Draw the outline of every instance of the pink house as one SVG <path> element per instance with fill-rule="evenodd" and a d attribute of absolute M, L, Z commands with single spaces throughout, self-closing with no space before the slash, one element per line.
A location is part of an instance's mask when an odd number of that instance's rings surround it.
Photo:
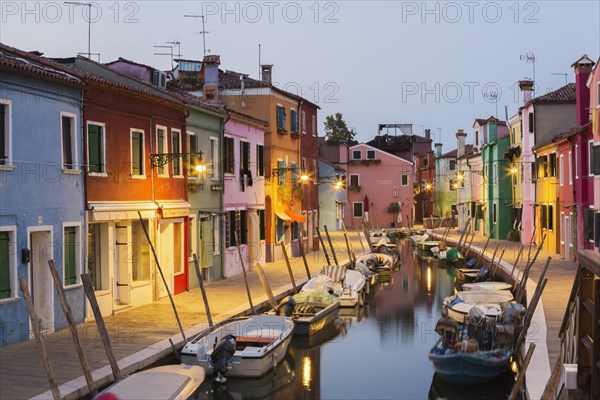
<path fill-rule="evenodd" d="M 590 100 L 589 107 L 592 123 L 592 141 L 588 145 L 588 151 L 592 153 L 589 164 L 591 169 L 590 176 L 593 175 L 593 199 L 594 219 L 594 250 L 600 253 L 600 57 L 595 66 L 588 79 L 587 84 L 590 90 Z"/>
<path fill-rule="evenodd" d="M 359 227 L 363 221 L 370 227 L 408 227 L 414 222 L 413 187 L 414 174 L 412 162 L 365 144 L 358 144 L 348 148 L 347 175 L 347 203 L 350 211 L 346 213 L 346 226 L 351 227 Z M 399 203 L 401 210 L 399 214 L 388 213 L 387 210 L 391 203 Z"/>
<path fill-rule="evenodd" d="M 224 181 L 224 203 L 225 223 L 224 269 L 223 274 L 225 278 L 241 273 L 242 267 L 240 258 L 235 239 L 236 232 L 239 239 L 241 252 L 246 270 L 250 269 L 258 262 L 264 265 L 265 259 L 265 201 L 264 156 L 264 130 L 267 125 L 266 122 L 232 110 L 228 110 L 230 119 L 225 123 L 225 135 L 223 145 L 224 151 L 224 163 L 233 163 L 233 174 L 226 175 Z"/>

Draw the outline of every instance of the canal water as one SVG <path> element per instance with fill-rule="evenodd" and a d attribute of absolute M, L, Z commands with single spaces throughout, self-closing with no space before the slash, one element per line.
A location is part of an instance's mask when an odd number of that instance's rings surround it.
<path fill-rule="evenodd" d="M 199 398 L 236 400 L 249 399 L 410 399 L 506 399 L 514 380 L 514 375 L 510 372 L 485 385 L 462 387 L 449 384 L 437 377 L 428 358 L 428 352 L 438 339 L 434 330 L 444 299 L 455 291 L 453 270 L 439 267 L 435 259 L 417 256 L 417 250 L 404 240 L 401 252 L 402 264 L 399 270 L 394 271 L 389 282 L 381 282 L 365 307 L 351 310 L 340 309 L 338 321 L 310 338 L 293 338 L 286 357 L 277 369 L 259 379 L 243 379 L 229 378 L 225 385 L 214 384 L 208 379 L 200 389 Z"/>

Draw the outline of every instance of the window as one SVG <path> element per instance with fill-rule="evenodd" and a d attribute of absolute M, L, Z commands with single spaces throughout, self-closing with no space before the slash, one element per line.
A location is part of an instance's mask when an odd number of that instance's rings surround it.
<path fill-rule="evenodd" d="M 276 111 L 277 125 L 277 129 L 280 130 L 285 130 L 286 124 L 286 114 L 285 109 L 282 105 L 277 105 Z"/>
<path fill-rule="evenodd" d="M 427 155 L 424 159 L 423 157 L 423 161 L 422 165 L 424 168 L 428 167 L 428 159 Z"/>
<path fill-rule="evenodd" d="M 298 133 L 298 115 L 296 110 L 292 109 L 290 111 L 291 128 L 290 126 L 291 133 L 296 134 Z"/>
<path fill-rule="evenodd" d="M 279 186 L 285 185 L 286 177 L 286 170 L 285 172 L 286 165 L 285 161 L 279 160 L 277 161 L 278 177 L 278 182 Z"/>
<path fill-rule="evenodd" d="M 585 208 L 583 211 L 584 233 L 584 240 L 594 240 L 594 216 L 595 210 L 591 208 Z"/>
<path fill-rule="evenodd" d="M 594 148 L 593 144 L 593 140 L 590 140 L 588 143 L 588 176 L 593 176 L 593 148 Z"/>
<path fill-rule="evenodd" d="M 356 218 L 362 218 L 363 216 L 363 202 L 353 202 L 353 217 Z"/>
<path fill-rule="evenodd" d="M 160 127 L 156 126 L 156 132 L 157 154 L 168 154 L 167 143 L 167 138 L 166 127 Z M 158 166 L 158 176 L 165 176 L 165 166 Z"/>
<path fill-rule="evenodd" d="M 292 180 L 291 179 L 292 187 L 296 187 L 297 186 L 299 182 L 298 177 L 298 164 L 294 163 L 296 162 L 291 162 Z"/>
<path fill-rule="evenodd" d="M 80 271 L 79 246 L 78 235 L 79 226 L 65 226 L 63 233 L 63 248 L 64 286 L 70 286 L 78 283 L 78 278 Z"/>
<path fill-rule="evenodd" d="M 600 212 L 596 212 L 594 217 L 595 219 L 595 224 L 594 222 L 595 227 L 594 234 L 594 241 L 595 247 L 596 247 L 600 248 Z M 600 92 L 599 95 L 600 97 Z"/>
<path fill-rule="evenodd" d="M 317 120 L 316 115 L 312 115 L 312 136 L 317 136 Z"/>
<path fill-rule="evenodd" d="M 556 165 L 556 153 L 550 153 L 549 158 L 548 172 L 548 176 L 552 177 L 556 177 L 557 176 Z"/>
<path fill-rule="evenodd" d="M 240 164 L 241 172 L 244 174 L 249 174 L 250 172 L 250 143 L 245 141 L 240 141 Z"/>
<path fill-rule="evenodd" d="M 573 171 L 572 154 L 570 150 L 568 156 L 568 160 L 569 174 L 568 172 L 569 178 L 569 184 L 573 185 Z"/>
<path fill-rule="evenodd" d="M 236 245 L 235 239 L 236 227 L 236 211 L 229 211 L 225 213 L 226 233 L 226 248 L 233 247 Z"/>
<path fill-rule="evenodd" d="M 224 164 L 224 173 L 231 174 L 235 173 L 235 166 L 234 143 L 234 138 L 228 137 L 224 137 L 224 145 L 225 149 L 223 166 Z"/>
<path fill-rule="evenodd" d="M 144 232 L 144 226 L 148 230 L 148 220 L 143 221 L 143 228 L 141 221 L 135 219 L 132 223 L 132 253 L 131 257 L 132 267 L 132 277 L 133 281 L 150 281 L 150 248 Z"/>
<path fill-rule="evenodd" d="M 0 300 L 16 297 L 16 257 L 15 229 L 0 231 Z"/>
<path fill-rule="evenodd" d="M 497 222 L 497 203 L 493 203 L 493 211 L 492 209 L 493 217 L 493 223 L 496 224 Z"/>
<path fill-rule="evenodd" d="M 0 165 L 12 165 L 12 159 L 11 152 L 12 148 L 12 137 L 11 114 L 11 107 L 12 103 L 11 101 L 0 98 Z"/>
<path fill-rule="evenodd" d="M 101 174 L 106 173 L 105 164 L 105 124 L 94 122 L 88 122 L 87 127 L 88 141 L 87 139 L 88 162 L 88 171 L 92 174 Z"/>
<path fill-rule="evenodd" d="M 173 154 L 177 154 L 181 153 L 181 132 L 177 130 L 171 130 L 171 139 L 172 145 L 171 150 Z M 182 176 L 182 157 L 175 157 L 172 162 L 172 170 L 173 176 Z"/>
<path fill-rule="evenodd" d="M 529 133 L 533 133 L 534 131 L 534 114 L 533 112 L 529 112 L 528 115 L 528 131 Z"/>
<path fill-rule="evenodd" d="M 592 157 L 592 174 L 596 176 L 600 175 L 600 143 L 599 145 L 595 145 L 593 146 Z"/>
<path fill-rule="evenodd" d="M 362 157 L 361 151 L 359 150 L 353 150 L 353 160 L 360 160 Z"/>
<path fill-rule="evenodd" d="M 540 216 L 541 228 L 543 229 L 547 229 L 547 206 L 545 205 L 541 205 L 540 208 Z"/>
<path fill-rule="evenodd" d="M 367 150 L 367 159 L 371 160 L 375 160 L 375 151 L 373 150 Z"/>
<path fill-rule="evenodd" d="M 574 160 L 575 178 L 578 179 L 579 177 L 579 162 L 578 164 L 579 156 L 578 157 L 579 149 L 579 145 L 577 144 L 575 144 L 574 153 Z"/>
<path fill-rule="evenodd" d="M 76 146 L 77 142 L 76 137 L 76 133 L 75 115 L 73 114 L 61 112 L 61 122 L 62 144 L 62 157 L 63 169 L 72 170 L 76 168 L 77 160 L 77 155 Z"/>
<path fill-rule="evenodd" d="M 498 182 L 498 166 L 496 162 L 494 162 L 493 167 L 493 175 L 492 180 L 493 178 L 493 183 L 495 186 Z"/>
<path fill-rule="evenodd" d="M 562 186 L 564 185 L 564 157 L 561 153 L 559 160 L 559 185 Z"/>
<path fill-rule="evenodd" d="M 218 138 L 212 137 L 210 139 L 211 144 L 210 151 L 210 160 L 212 167 L 212 180 L 220 180 L 220 172 L 219 168 L 220 162 Z"/>
<path fill-rule="evenodd" d="M 257 176 L 264 176 L 264 146 L 257 143 L 256 148 L 257 168 Z"/>
<path fill-rule="evenodd" d="M 292 234 L 292 240 L 298 240 L 299 236 L 299 224 L 295 221 L 294 220 L 291 224 L 292 231 L 291 236 Z"/>
<path fill-rule="evenodd" d="M 188 252 L 187 256 L 189 261 L 193 261 L 193 254 L 196 254 L 198 257 L 198 248 L 197 246 L 198 242 L 197 238 L 198 226 L 197 219 L 195 215 L 190 215 L 189 218 L 187 237 L 188 243 Z"/>
<path fill-rule="evenodd" d="M 306 171 L 306 158 L 302 157 L 304 158 L 301 158 L 301 171 L 304 172 Z"/>
<path fill-rule="evenodd" d="M 406 174 L 402 174 L 401 177 L 401 186 L 408 186 L 409 178 L 408 180 L 409 176 Z"/>
<path fill-rule="evenodd" d="M 144 132 L 136 130 L 131 130 L 131 172 L 132 176 L 145 176 L 144 149 Z"/>
<path fill-rule="evenodd" d="M 239 214 L 239 236 L 240 244 L 245 246 L 248 242 L 248 237 L 247 232 L 248 234 L 247 223 L 247 211 L 245 210 L 240 210 L 238 216 Z"/>
<path fill-rule="evenodd" d="M 312 162 L 312 173 L 313 185 L 318 185 L 319 176 L 319 172 L 317 164 L 317 159 L 313 159 Z"/>
<path fill-rule="evenodd" d="M 353 190 L 357 191 L 360 186 L 359 174 L 350 174 L 350 186 L 351 190 Z"/>
<path fill-rule="evenodd" d="M 475 131 L 475 146 L 479 146 L 479 131 Z"/>
<path fill-rule="evenodd" d="M 553 210 L 553 205 L 548 205 L 548 216 L 547 229 L 549 230 L 553 230 L 553 215 L 554 217 Z"/>
<path fill-rule="evenodd" d="M 195 174 L 197 165 L 204 162 L 199 156 L 199 147 L 198 138 L 194 132 L 189 132 L 188 130 L 187 134 L 188 142 L 188 151 L 190 154 L 188 158 L 188 176 L 194 178 L 193 175 Z"/>
<path fill-rule="evenodd" d="M 103 245 L 101 233 L 101 224 L 90 224 L 88 227 L 88 239 L 87 243 L 88 251 L 88 255 L 87 260 L 88 270 L 93 287 L 96 291 L 105 289 L 102 281 L 103 277 L 102 270 L 102 253 Z"/>
<path fill-rule="evenodd" d="M 449 159 L 449 169 L 453 171 L 456 169 L 456 161 L 455 159 L 451 159 L 450 161 Z"/>
<path fill-rule="evenodd" d="M 265 210 L 258 210 L 259 222 L 260 241 L 264 241 L 266 238 L 266 219 Z"/>
<path fill-rule="evenodd" d="M 303 110 L 301 113 L 301 129 L 303 134 L 307 133 L 306 132 L 306 112 Z"/>
<path fill-rule="evenodd" d="M 537 157 L 536 162 L 536 174 L 537 179 L 541 179 L 546 177 L 549 176 L 548 171 L 549 173 L 548 166 L 548 155 L 545 155 Z"/>
<path fill-rule="evenodd" d="M 564 242 L 565 236 L 565 232 L 566 226 L 565 228 L 566 221 L 565 217 L 564 212 L 561 212 L 560 215 L 560 243 L 562 244 L 566 243 Z"/>

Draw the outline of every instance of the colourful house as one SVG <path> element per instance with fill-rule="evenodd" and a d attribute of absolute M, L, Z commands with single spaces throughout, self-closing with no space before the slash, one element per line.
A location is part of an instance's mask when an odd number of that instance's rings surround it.
<path fill-rule="evenodd" d="M 350 207 L 350 212 L 346 214 L 345 226 L 359 228 L 364 221 L 369 227 L 405 227 L 412 226 L 413 220 L 413 163 L 404 159 L 375 148 L 366 144 L 357 144 L 348 148 L 348 153 L 350 157 L 347 161 L 347 202 Z M 400 207 L 400 212 L 395 214 L 387 211 L 392 203 L 397 203 Z"/>
<path fill-rule="evenodd" d="M 504 156 L 510 145 L 509 132 L 505 121 L 500 121 L 492 116 L 480 124 L 484 142 L 482 143 L 481 148 L 483 167 L 483 194 L 485 226 L 485 234 L 495 239 L 506 239 L 516 223 L 512 218 L 512 180 L 510 174 L 509 160 Z"/>
<path fill-rule="evenodd" d="M 30 340 L 33 330 L 19 283 L 20 276 L 25 278 L 34 303 L 34 307 L 43 332 L 52 332 L 68 326 L 62 311 L 48 264 L 48 260 L 54 260 L 60 282 L 76 323 L 83 322 L 85 314 L 85 300 L 80 275 L 85 272 L 85 248 L 86 236 L 83 175 L 85 170 L 84 150 L 82 145 L 81 114 L 84 85 L 77 75 L 48 59 L 0 44 L 0 70 L 3 88 L 0 92 L 0 345 Z"/>
<path fill-rule="evenodd" d="M 319 210 L 320 214 L 319 221 L 319 227 L 322 231 L 326 225 L 329 231 L 335 231 L 342 230 L 346 213 L 345 205 L 346 203 L 346 177 L 344 168 L 332 164 L 323 160 L 318 160 L 319 176 Z"/>
<path fill-rule="evenodd" d="M 230 110 L 228 120 L 225 126 L 225 147 L 227 151 L 225 155 L 224 166 L 233 163 L 234 167 L 234 174 L 225 178 L 224 207 L 226 223 L 224 254 L 224 277 L 228 277 L 242 273 L 242 261 L 247 270 L 252 268 L 256 262 L 264 264 L 265 260 L 265 191 L 264 164 L 260 161 L 264 155 L 264 132 L 267 122 L 256 119 L 248 115 Z M 239 250 L 242 254 L 243 260 L 240 259 L 235 236 L 237 232 L 239 243 Z"/>
<path fill-rule="evenodd" d="M 510 147 L 507 152 L 507 156 L 509 160 L 509 167 L 512 184 L 512 194 L 513 202 L 512 207 L 513 211 L 511 219 L 514 221 L 512 240 L 520 240 L 520 236 L 522 229 L 523 184 L 524 176 L 524 166 L 521 158 L 523 133 L 521 119 L 521 114 L 518 113 L 507 121 L 510 138 Z"/>
<path fill-rule="evenodd" d="M 534 236 L 534 242 L 540 244 L 542 237 L 546 237 L 543 245 L 543 249 L 551 253 L 556 254 L 560 254 L 560 222 L 558 218 L 559 214 L 559 175 L 557 167 L 559 160 L 557 158 L 557 144 L 551 139 L 539 143 L 532 149 L 536 158 L 533 171 L 535 180 L 535 189 L 536 193 L 534 211 L 534 223 L 537 229 Z"/>
<path fill-rule="evenodd" d="M 481 185 L 480 180 L 482 167 L 480 154 L 475 152 L 472 144 L 465 144 L 467 134 L 461 129 L 456 132 L 457 142 L 456 177 L 455 176 L 457 202 L 458 226 L 461 230 L 464 228 L 467 220 L 472 217 L 471 228 L 479 228 L 478 218 L 483 220 L 483 215 L 481 211 L 480 195 L 481 189 Z M 475 159 L 479 156 L 479 162 Z"/>
<path fill-rule="evenodd" d="M 434 186 L 435 194 L 435 215 L 444 218 L 456 218 L 457 210 L 457 202 L 456 191 L 457 187 L 456 178 L 457 173 L 456 162 L 457 150 L 455 149 L 442 155 L 442 143 L 435 143 L 436 156 L 435 165 L 436 177 Z"/>
<path fill-rule="evenodd" d="M 590 90 L 590 102 L 589 107 L 592 124 L 592 132 L 593 136 L 591 144 L 587 144 L 591 155 L 589 162 L 589 167 L 593 176 L 593 188 L 594 198 L 593 202 L 594 216 L 594 250 L 600 253 L 600 160 L 600 58 L 599 58 L 587 81 L 587 85 Z"/>

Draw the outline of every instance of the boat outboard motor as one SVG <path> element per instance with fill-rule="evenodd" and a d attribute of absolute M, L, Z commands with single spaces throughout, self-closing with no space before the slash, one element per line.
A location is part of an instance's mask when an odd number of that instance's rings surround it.
<path fill-rule="evenodd" d="M 474 306 L 469 310 L 468 315 L 468 337 L 472 339 L 476 340 L 480 348 L 482 347 L 484 340 L 485 314 L 479 308 Z"/>
<path fill-rule="evenodd" d="M 474 268 L 477 262 L 477 258 L 470 258 L 466 263 L 466 267 L 469 268 Z"/>
<path fill-rule="evenodd" d="M 210 357 L 210 360 L 213 366 L 213 377 L 216 382 L 222 383 L 227 380 L 221 375 L 226 372 L 228 364 L 228 360 L 234 355 L 236 346 L 236 337 L 229 333 L 216 344 Z"/>
<path fill-rule="evenodd" d="M 487 280 L 490 272 L 490 270 L 488 266 L 485 266 L 480 269 L 480 270 L 477 277 L 476 276 L 475 282 L 482 282 Z"/>
<path fill-rule="evenodd" d="M 289 296 L 288 300 L 285 305 L 284 310 L 284 315 L 288 317 L 290 317 L 293 313 L 294 310 L 296 306 L 296 303 L 293 297 L 291 296 Z"/>

